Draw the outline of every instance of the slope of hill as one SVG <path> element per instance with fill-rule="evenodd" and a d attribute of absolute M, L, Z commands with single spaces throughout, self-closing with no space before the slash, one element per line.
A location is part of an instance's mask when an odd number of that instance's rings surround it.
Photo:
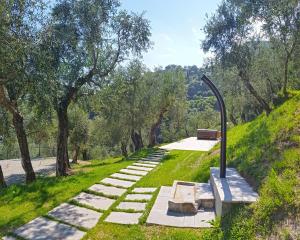
<path fill-rule="evenodd" d="M 293 92 L 291 98 L 275 109 L 272 112 L 269 116 L 262 115 L 251 122 L 232 128 L 228 133 L 228 140 L 227 165 L 237 168 L 240 172 L 252 185 L 259 193 L 260 197 L 259 201 L 251 206 L 245 206 L 234 210 L 220 222 L 216 223 L 216 228 L 209 230 L 203 235 L 205 239 L 300 239 L 300 143 L 300 92 Z M 208 166 L 218 163 L 218 155 L 215 150 L 208 154 L 201 170 L 205 176 L 208 171 Z M 200 176 L 198 180 L 203 180 Z"/>

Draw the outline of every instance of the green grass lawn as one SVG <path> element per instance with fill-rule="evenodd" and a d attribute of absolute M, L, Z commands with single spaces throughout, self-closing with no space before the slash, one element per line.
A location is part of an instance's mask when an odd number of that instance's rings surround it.
<path fill-rule="evenodd" d="M 148 203 L 146 211 L 140 220 L 140 225 L 131 226 L 127 226 L 105 223 L 101 221 L 90 231 L 88 233 L 84 239 L 105 239 L 109 240 L 118 239 L 135 239 L 140 240 L 149 239 L 164 239 L 168 240 L 183 239 L 199 239 L 203 231 L 200 229 L 185 229 L 157 226 L 146 226 L 145 222 L 150 211 L 154 203 L 155 198 L 154 196 L 151 201 Z M 203 154 L 202 152 L 192 151 L 171 151 L 165 159 L 162 164 L 157 167 L 139 181 L 138 181 L 136 185 L 129 189 L 130 190 L 135 187 L 150 187 L 171 186 L 174 180 L 179 180 L 194 181 L 199 179 L 199 168 L 201 168 L 201 161 Z M 118 205 L 122 198 L 120 198 L 110 209 L 101 219 L 103 219 Z M 208 175 L 203 176 L 207 182 Z M 155 197 L 158 194 L 158 189 L 154 194 Z"/>
<path fill-rule="evenodd" d="M 40 178 L 35 182 L 26 186 L 24 185 L 13 185 L 5 189 L 0 191 L 0 236 L 21 225 L 28 222 L 33 219 L 46 213 L 61 203 L 66 201 L 80 192 L 107 176 L 132 163 L 132 161 L 121 161 L 121 158 L 113 158 L 111 159 L 91 161 L 91 165 L 75 166 L 76 174 L 68 177 L 57 178 L 51 177 Z"/>
<path fill-rule="evenodd" d="M 255 188 L 259 193 L 260 197 L 258 202 L 249 206 L 244 206 L 233 211 L 216 224 L 214 228 L 208 230 L 194 229 L 183 229 L 158 226 L 148 226 L 144 224 L 154 200 L 149 203 L 143 216 L 140 220 L 141 225 L 129 226 L 103 223 L 103 219 L 113 210 L 122 199 L 121 197 L 101 218 L 100 222 L 86 235 L 85 239 L 134 239 L 138 240 L 149 239 L 179 240 L 200 239 L 210 240 L 229 239 L 265 239 L 270 236 L 274 239 L 293 239 L 294 230 L 285 225 L 286 222 L 299 222 L 300 216 L 300 177 L 300 92 L 295 92 L 291 99 L 274 109 L 269 116 L 262 115 L 253 121 L 233 128 L 228 131 L 228 139 L 227 164 L 237 168 Z M 134 161 L 122 161 L 120 157 L 115 159 L 97 160 L 91 161 L 91 165 L 77 166 L 75 175 L 64 178 L 47 177 L 27 186 L 12 186 L 0 192 L 0 235 L 3 235 L 13 229 L 47 212 L 63 202 L 67 202 L 70 198 L 107 176 L 132 163 Z M 211 151 L 207 153 L 191 151 L 172 151 L 158 167 L 136 184 L 136 186 L 151 187 L 159 187 L 163 185 L 171 185 L 176 180 L 207 182 L 209 175 L 209 167 L 218 165 L 219 160 L 218 145 Z M 153 150 L 144 150 L 134 155 L 138 157 L 143 157 Z"/>

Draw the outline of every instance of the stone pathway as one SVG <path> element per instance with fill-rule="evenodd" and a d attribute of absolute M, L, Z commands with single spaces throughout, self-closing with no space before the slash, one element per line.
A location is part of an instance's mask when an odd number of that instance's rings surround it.
<path fill-rule="evenodd" d="M 30 240 L 79 240 L 86 234 L 86 230 L 93 228 L 98 222 L 104 211 L 113 210 L 104 221 L 119 224 L 138 224 L 139 220 L 146 208 L 147 203 L 152 197 L 157 188 L 132 188 L 134 184 L 151 171 L 159 164 L 165 153 L 159 150 L 153 157 L 149 156 L 138 161 L 116 173 L 111 174 L 110 176 L 103 179 L 98 183 L 88 188 L 86 192 L 80 192 L 77 196 L 73 197 L 69 203 L 63 203 L 58 206 L 49 212 L 46 217 L 39 217 L 24 225 L 15 230 L 13 234 L 19 237 Z M 12 240 L 17 239 L 12 236 L 5 236 L 2 240 Z M 121 201 L 114 209 L 110 209 L 116 201 Z"/>

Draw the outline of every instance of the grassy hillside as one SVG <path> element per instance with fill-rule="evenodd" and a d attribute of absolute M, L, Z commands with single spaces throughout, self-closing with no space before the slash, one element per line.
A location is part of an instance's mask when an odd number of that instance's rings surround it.
<path fill-rule="evenodd" d="M 263 115 L 251 122 L 232 128 L 228 134 L 228 165 L 237 168 L 259 193 L 260 197 L 259 201 L 251 206 L 246 206 L 236 210 L 222 220 L 221 226 L 209 231 L 204 235 L 206 239 L 264 239 L 268 238 L 273 239 L 299 239 L 300 237 L 300 173 L 300 92 L 294 92 L 292 98 L 273 110 L 269 116 Z M 204 161 L 209 165 L 216 162 L 218 156 L 210 156 L 208 155 Z"/>
<path fill-rule="evenodd" d="M 242 174 L 260 194 L 259 202 L 250 206 L 245 206 L 235 209 L 221 221 L 216 221 L 215 228 L 205 230 L 201 229 L 183 229 L 144 225 L 145 221 L 153 203 L 148 205 L 144 215 L 140 220 L 141 225 L 131 226 L 125 226 L 99 222 L 96 227 L 89 231 L 85 239 L 181 239 L 277 239 L 299 239 L 300 199 L 299 200 L 300 178 L 300 92 L 294 92 L 293 97 L 278 107 L 268 116 L 263 115 L 251 122 L 232 128 L 228 133 L 228 165 L 237 168 Z M 90 165 L 76 166 L 76 175 L 66 178 L 57 178 L 51 177 L 39 179 L 36 183 L 25 186 L 12 186 L 0 192 L 0 236 L 38 216 L 42 215 L 54 207 L 64 202 L 103 178 L 132 163 L 132 161 L 124 161 L 119 158 L 103 160 L 92 160 Z M 219 159 L 218 146 L 208 153 L 189 151 L 171 151 L 162 164 L 136 184 L 139 186 L 154 186 L 171 185 L 176 180 L 207 182 L 209 175 L 209 167 L 218 165 Z M 151 150 L 144 150 L 137 154 L 140 157 L 147 155 Z M 101 220 L 108 214 L 106 212 Z M 116 203 L 110 211 L 115 207 Z"/>

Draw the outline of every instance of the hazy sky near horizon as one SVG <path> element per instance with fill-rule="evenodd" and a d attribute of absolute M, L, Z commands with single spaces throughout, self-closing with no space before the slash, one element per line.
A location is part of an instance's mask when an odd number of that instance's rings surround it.
<path fill-rule="evenodd" d="M 216 10 L 221 1 L 222 0 L 121 0 L 122 7 L 129 11 L 138 12 L 140 13 L 145 11 L 145 17 L 150 20 L 151 30 L 152 33 L 151 40 L 154 44 L 153 48 L 144 54 L 144 63 L 151 68 L 158 66 L 164 66 L 171 64 L 175 64 L 184 66 L 189 65 L 193 65 L 202 66 L 204 59 L 210 54 L 204 54 L 201 48 L 201 42 L 204 38 L 203 28 L 207 19 L 205 15 L 211 16 Z"/>

